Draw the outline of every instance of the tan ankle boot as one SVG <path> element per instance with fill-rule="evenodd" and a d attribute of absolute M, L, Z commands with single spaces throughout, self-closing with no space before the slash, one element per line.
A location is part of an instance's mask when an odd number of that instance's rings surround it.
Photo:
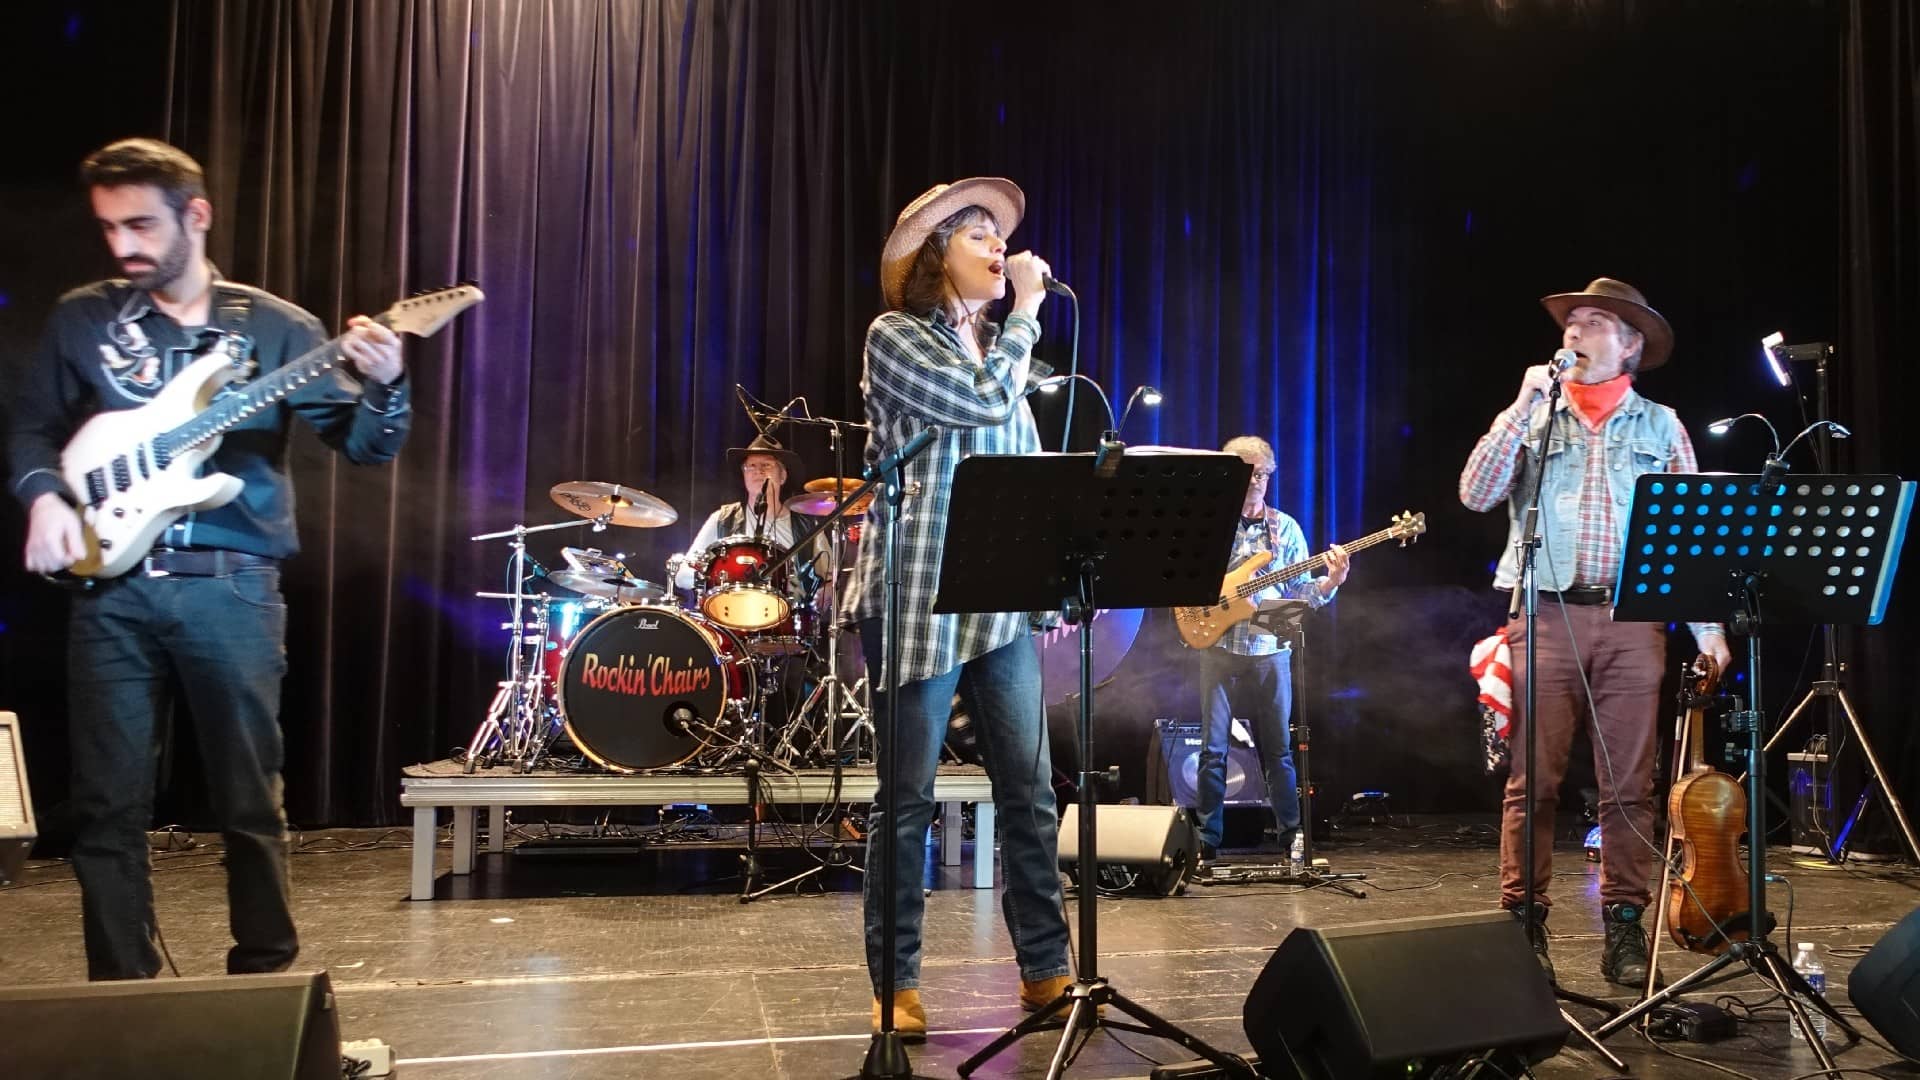
<path fill-rule="evenodd" d="M 893 999 L 895 1028 L 904 1039 L 925 1039 L 928 1029 L 927 1016 L 918 989 L 895 990 Z M 877 996 L 873 1000 L 872 1017 L 872 1030 L 877 1033 L 881 1027 L 881 1004 Z"/>
<path fill-rule="evenodd" d="M 1022 980 L 1019 996 L 1019 1002 L 1022 1009 L 1029 1012 L 1039 1011 L 1055 1000 L 1073 984 L 1075 979 L 1070 975 L 1062 975 L 1035 981 Z"/>

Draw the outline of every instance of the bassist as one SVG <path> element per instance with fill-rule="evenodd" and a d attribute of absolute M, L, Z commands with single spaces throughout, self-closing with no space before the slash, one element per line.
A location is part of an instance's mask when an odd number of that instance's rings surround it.
<path fill-rule="evenodd" d="M 1196 815 L 1200 820 L 1203 863 L 1215 859 L 1222 836 L 1226 770 L 1233 712 L 1229 699 L 1236 686 L 1246 703 L 1282 850 L 1290 849 L 1296 828 L 1301 826 L 1289 727 L 1292 701 L 1291 647 L 1249 621 L 1238 623 L 1210 647 L 1200 650 L 1200 709 L 1205 741 L 1198 765 Z M 1268 485 L 1277 461 L 1270 443 L 1258 436 L 1244 435 L 1229 440 L 1222 450 L 1239 456 L 1253 467 L 1230 562 L 1235 567 L 1258 552 L 1270 553 L 1276 566 L 1303 561 L 1308 555 L 1304 534 L 1294 518 L 1266 504 Z M 1301 599 L 1318 608 L 1330 602 L 1350 571 L 1348 553 L 1337 543 L 1329 550 L 1326 575 L 1317 579 L 1305 576 L 1278 583 L 1251 598 L 1256 602 L 1281 598 Z"/>
<path fill-rule="evenodd" d="M 159 968 L 147 838 L 155 781 L 155 753 L 172 679 L 185 694 L 222 824 L 234 939 L 226 964 L 232 973 L 284 970 L 299 951 L 290 911 L 279 714 L 286 622 L 278 566 L 297 549 L 288 461 L 292 419 L 297 413 L 352 462 L 370 464 L 391 461 L 408 435 L 409 409 L 398 337 L 385 327 L 357 316 L 338 347 L 352 369 L 298 399 L 265 406 L 228 434 L 209 465 L 244 482 L 237 499 L 172 524 L 135 569 L 74 597 L 69 626 L 69 722 L 76 835 L 72 861 L 81 886 L 88 975 L 97 980 L 153 977 Z M 29 510 L 25 568 L 38 574 L 65 571 L 90 555 L 74 492 L 61 474 L 62 447 L 94 415 L 149 404 L 175 375 L 209 349 L 223 349 L 234 367 L 236 387 L 313 349 L 328 337 L 312 314 L 261 290 L 221 280 L 204 253 L 213 213 L 199 165 L 175 146 L 128 138 L 87 157 L 80 174 L 110 253 L 126 276 L 75 289 L 56 306 L 15 402 L 10 450 L 11 490 Z"/>

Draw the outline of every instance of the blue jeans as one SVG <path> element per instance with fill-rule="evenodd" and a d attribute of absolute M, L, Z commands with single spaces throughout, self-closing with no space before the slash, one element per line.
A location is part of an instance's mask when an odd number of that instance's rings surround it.
<path fill-rule="evenodd" d="M 1264 656 L 1243 656 L 1215 647 L 1201 650 L 1200 694 L 1205 743 L 1199 761 L 1196 810 L 1203 843 L 1218 848 L 1222 836 L 1227 757 L 1230 745 L 1232 711 L 1228 697 L 1237 682 L 1251 713 L 1252 732 L 1276 824 L 1282 838 L 1301 823 L 1295 769 L 1291 755 L 1290 724 L 1292 689 L 1290 651 Z"/>
<path fill-rule="evenodd" d="M 882 875 L 878 838 L 891 830 L 896 871 L 895 987 L 918 988 L 922 947 L 926 840 L 934 809 L 934 781 L 957 687 L 970 709 L 992 790 L 1001 839 L 1004 876 L 1003 912 L 1023 980 L 1035 981 L 1069 973 L 1068 939 L 1057 860 L 1057 818 L 1036 647 L 1031 638 L 1024 637 L 939 675 L 899 687 L 898 736 L 890 742 L 885 721 L 886 695 L 876 686 L 872 695 L 873 716 L 880 733 L 878 769 L 881 782 L 871 814 L 864 902 L 866 958 L 876 994 L 883 978 Z M 861 623 L 862 646 L 870 673 L 881 671 L 881 621 L 874 619 Z M 889 754 L 899 752 L 898 819 L 891 822 L 884 809 Z M 960 822 L 947 822 L 947 843 L 959 841 Z M 976 852 L 975 858 L 992 858 L 991 852 Z"/>
<path fill-rule="evenodd" d="M 231 973 L 279 971 L 292 964 L 299 947 L 289 907 L 288 834 L 282 803 L 283 742 L 278 717 L 285 658 L 286 611 L 276 568 L 250 568 L 223 577 L 129 575 L 74 598 L 69 625 L 69 680 L 73 805 L 78 821 L 71 861 L 82 889 L 83 927 L 90 979 L 152 978 L 159 970 L 147 829 L 151 826 L 161 724 L 169 713 L 168 680 L 176 678 L 188 704 L 224 841 L 232 947 L 226 963 Z"/>

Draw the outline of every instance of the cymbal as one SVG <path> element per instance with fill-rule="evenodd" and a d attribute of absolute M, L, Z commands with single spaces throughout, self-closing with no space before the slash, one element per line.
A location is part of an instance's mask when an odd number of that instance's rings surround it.
<path fill-rule="evenodd" d="M 818 516 L 829 514 L 839 505 L 839 501 L 830 490 L 800 494 L 787 499 L 784 504 L 787 509 L 796 513 Z M 873 491 L 869 492 L 854 502 L 845 517 L 859 517 L 865 514 L 873 500 Z"/>
<path fill-rule="evenodd" d="M 660 584 L 630 577 L 605 577 L 584 571 L 561 570 L 548 573 L 548 579 L 555 584 L 584 595 L 613 600 L 620 603 L 637 603 L 662 598 L 668 595 L 666 588 Z"/>
<path fill-rule="evenodd" d="M 555 485 L 550 491 L 553 501 L 564 509 L 582 518 L 595 519 L 606 517 L 611 524 L 643 528 L 666 526 L 678 520 L 677 511 L 665 501 L 641 490 L 605 482 L 575 481 Z"/>
<path fill-rule="evenodd" d="M 853 491 L 859 487 L 865 482 L 857 478 L 847 478 L 825 477 L 807 481 L 804 485 L 804 491 L 809 492 Z"/>

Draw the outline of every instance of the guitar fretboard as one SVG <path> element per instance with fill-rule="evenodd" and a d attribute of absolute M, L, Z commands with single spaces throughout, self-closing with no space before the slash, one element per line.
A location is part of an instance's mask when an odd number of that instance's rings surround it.
<path fill-rule="evenodd" d="M 1235 597 L 1245 599 L 1269 587 L 1296 577 L 1324 568 L 1329 554 L 1324 552 L 1315 556 L 1254 577 L 1235 590 Z M 1395 538 L 1403 531 L 1397 524 L 1343 545 L 1350 552 L 1357 552 Z"/>
<path fill-rule="evenodd" d="M 217 401 L 188 421 L 156 437 L 153 442 L 157 458 L 162 468 L 177 454 L 223 434 L 261 410 L 274 404 L 321 377 L 338 365 L 341 357 L 338 347 L 343 337 L 335 337 Z M 386 317 L 374 320 L 386 326 Z"/>

